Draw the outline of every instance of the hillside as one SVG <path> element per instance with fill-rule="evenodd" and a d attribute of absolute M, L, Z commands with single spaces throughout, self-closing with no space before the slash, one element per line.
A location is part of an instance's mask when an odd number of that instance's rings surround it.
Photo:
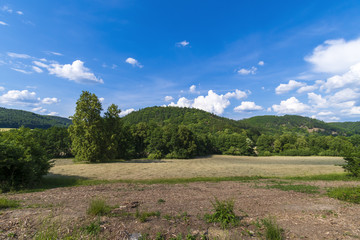
<path fill-rule="evenodd" d="M 323 135 L 342 135 L 348 132 L 345 127 L 327 123 L 316 119 L 294 115 L 276 116 L 269 115 L 265 116 L 258 116 L 237 121 L 215 115 L 202 110 L 190 108 L 166 107 L 149 107 L 131 113 L 123 118 L 125 123 L 129 125 L 141 122 L 152 122 L 160 125 L 175 124 L 184 124 L 197 133 L 212 133 L 228 129 L 237 132 L 245 130 L 250 131 L 254 134 L 264 133 L 271 134 L 294 133 L 304 134 L 315 133 Z"/>
<path fill-rule="evenodd" d="M 291 115 L 277 116 L 270 115 L 266 116 L 258 116 L 238 121 L 241 123 L 246 124 L 250 126 L 258 128 L 261 132 L 272 133 L 283 133 L 287 132 L 298 133 L 318 133 L 324 135 L 340 135 L 345 134 L 346 131 L 338 126 L 323 122 L 323 121 L 307 117 L 299 116 L 295 115 Z"/>
<path fill-rule="evenodd" d="M 235 132 L 239 132 L 245 129 L 249 131 L 257 132 L 256 128 L 250 127 L 245 123 L 241 123 L 237 121 L 230 119 L 218 116 L 202 110 L 191 108 L 167 107 L 148 107 L 131 113 L 124 117 L 123 118 L 125 124 L 130 125 L 140 123 L 140 122 L 155 123 L 162 126 L 170 124 L 178 125 L 182 124 L 188 126 L 192 130 L 197 133 L 213 133 L 227 129 L 229 129 Z"/>
<path fill-rule="evenodd" d="M 360 121 L 356 122 L 339 122 L 327 123 L 331 126 L 336 127 L 341 129 L 349 134 L 360 134 Z"/>
<path fill-rule="evenodd" d="M 66 118 L 59 117 L 53 116 L 49 116 L 41 115 L 26 111 L 21 110 L 9 109 L 4 108 L 0 107 L 0 128 L 17 128 L 23 126 L 30 128 L 40 128 L 45 129 L 49 128 L 53 126 L 66 127 L 71 124 L 71 120 Z"/>

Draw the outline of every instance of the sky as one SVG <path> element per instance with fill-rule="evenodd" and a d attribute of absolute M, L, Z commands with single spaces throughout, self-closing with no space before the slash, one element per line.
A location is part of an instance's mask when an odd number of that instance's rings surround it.
<path fill-rule="evenodd" d="M 185 0 L 181 1 L 139 0 L 28 0 L 0 0 L 0 107 L 26 110 L 40 114 L 68 117 L 74 114 L 76 103 L 82 91 L 89 91 L 96 94 L 101 102 L 104 110 L 114 102 L 122 111 L 121 116 L 146 107 L 157 106 L 193 107 L 236 120 L 261 115 L 278 115 L 293 114 L 311 117 L 328 122 L 341 121 L 360 121 L 360 1 L 309 0 L 277 1 L 246 0 L 240 1 Z"/>

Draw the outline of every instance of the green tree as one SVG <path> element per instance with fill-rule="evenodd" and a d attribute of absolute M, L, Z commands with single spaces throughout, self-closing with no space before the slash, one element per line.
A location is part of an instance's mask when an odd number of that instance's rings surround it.
<path fill-rule="evenodd" d="M 104 125 L 105 129 L 104 130 L 105 138 L 104 140 L 106 145 L 105 154 L 107 159 L 114 159 L 118 157 L 119 153 L 121 138 L 122 124 L 121 119 L 119 115 L 121 112 L 117 105 L 113 104 L 108 107 L 107 111 L 104 115 Z"/>
<path fill-rule="evenodd" d="M 103 120 L 100 115 L 102 108 L 101 104 L 99 100 L 96 95 L 91 93 L 87 91 L 83 91 L 78 100 L 76 104 L 76 110 L 74 116 L 72 117 L 73 125 L 69 126 L 69 131 L 72 142 L 72 150 L 75 156 L 75 161 L 100 162 L 106 159 L 105 152 L 105 147 L 103 125 Z"/>

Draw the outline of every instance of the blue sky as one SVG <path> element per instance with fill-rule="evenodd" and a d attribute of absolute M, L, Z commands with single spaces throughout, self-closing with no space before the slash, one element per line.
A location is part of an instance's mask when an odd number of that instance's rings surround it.
<path fill-rule="evenodd" d="M 0 107 L 26 110 L 41 114 L 68 117 L 74 113 L 76 102 L 82 90 L 93 92 L 102 100 L 104 110 L 113 102 L 122 109 L 123 114 L 146 107 L 167 105 L 198 108 L 229 118 L 240 119 L 258 115 L 275 115 L 294 114 L 312 117 L 326 121 L 360 121 L 360 111 L 360 1 L 188 1 L 86 0 L 38 1 L 0 0 Z"/>

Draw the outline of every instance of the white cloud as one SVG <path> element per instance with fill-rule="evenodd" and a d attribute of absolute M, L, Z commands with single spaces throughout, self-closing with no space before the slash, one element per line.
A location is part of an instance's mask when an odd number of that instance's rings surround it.
<path fill-rule="evenodd" d="M 43 63 L 44 62 L 34 61 L 32 62 L 39 67 L 46 68 L 50 67 L 48 65 Z"/>
<path fill-rule="evenodd" d="M 129 109 L 128 109 L 124 111 L 123 111 L 118 115 L 121 117 L 123 117 L 129 114 L 134 111 L 136 110 L 132 108 L 131 108 Z"/>
<path fill-rule="evenodd" d="M 323 80 L 317 80 L 315 84 L 314 85 L 310 85 L 310 86 L 305 84 L 304 86 L 300 87 L 297 91 L 297 93 L 311 92 L 316 90 L 322 85 L 325 83 Z"/>
<path fill-rule="evenodd" d="M 224 95 L 220 95 L 216 94 L 213 90 L 209 90 L 207 95 L 205 96 L 199 96 L 194 99 L 195 100 L 190 100 L 184 97 L 180 98 L 177 102 L 178 103 L 171 102 L 168 106 L 188 107 L 200 109 L 209 112 L 219 115 L 221 115 L 224 111 L 230 104 L 229 98 L 233 98 L 240 99 L 246 97 L 247 97 L 247 93 L 236 89 L 235 92 L 229 92 Z"/>
<path fill-rule="evenodd" d="M 189 45 L 190 43 L 187 41 L 186 40 L 176 43 L 176 46 L 181 47 L 185 47 Z"/>
<path fill-rule="evenodd" d="M 249 111 L 256 111 L 264 109 L 260 106 L 255 104 L 255 102 L 247 101 L 243 101 L 240 105 L 234 108 L 234 111 L 238 112 Z"/>
<path fill-rule="evenodd" d="M 336 103 L 343 102 L 359 98 L 360 96 L 360 94 L 352 89 L 348 88 L 347 88 L 335 93 L 334 95 L 330 96 L 329 97 L 329 101 Z"/>
<path fill-rule="evenodd" d="M 334 113 L 330 111 L 324 111 L 320 112 L 316 115 L 321 116 L 327 116 L 335 114 Z"/>
<path fill-rule="evenodd" d="M 175 99 L 171 96 L 165 96 L 164 100 L 167 102 L 173 101 Z"/>
<path fill-rule="evenodd" d="M 135 67 L 136 66 L 140 68 L 141 68 L 144 66 L 140 64 L 136 59 L 130 57 L 126 59 L 125 62 L 130 64 Z"/>
<path fill-rule="evenodd" d="M 313 93 L 308 93 L 308 95 L 309 103 L 313 105 L 315 107 L 320 108 L 324 108 L 328 107 L 328 103 L 327 100 L 320 95 L 316 94 L 312 92 Z"/>
<path fill-rule="evenodd" d="M 264 61 L 259 61 L 258 64 L 260 66 L 264 66 L 265 62 L 264 64 Z"/>
<path fill-rule="evenodd" d="M 9 25 L 5 22 L 1 21 L 0 21 L 0 25 L 7 26 Z"/>
<path fill-rule="evenodd" d="M 15 12 L 19 15 L 22 15 L 25 14 L 21 11 L 17 11 Z"/>
<path fill-rule="evenodd" d="M 11 52 L 7 52 L 7 55 L 12 58 L 15 58 L 28 59 L 32 57 L 26 54 L 20 54 Z"/>
<path fill-rule="evenodd" d="M 235 92 L 230 92 L 226 93 L 224 97 L 228 99 L 231 98 L 235 98 L 239 100 L 239 99 L 246 98 L 248 97 L 248 93 L 249 94 L 252 92 L 248 91 L 247 92 L 236 89 Z"/>
<path fill-rule="evenodd" d="M 189 89 L 190 93 L 197 93 L 196 88 L 195 84 L 194 86 L 193 84 L 192 87 L 191 85 Z"/>
<path fill-rule="evenodd" d="M 305 57 L 306 62 L 313 63 L 314 71 L 318 72 L 333 73 L 342 73 L 348 70 L 349 67 L 359 62 L 360 62 L 360 38 L 346 42 L 344 39 L 328 40 L 314 49 L 312 55 Z"/>
<path fill-rule="evenodd" d="M 239 74 L 244 75 L 252 74 L 253 75 L 256 73 L 257 69 L 256 67 L 250 67 L 252 68 L 248 69 L 243 68 L 237 71 Z"/>
<path fill-rule="evenodd" d="M 1 7 L 1 11 L 5 12 L 12 13 L 13 11 L 9 6 L 3 5 L 5 6 Z"/>
<path fill-rule="evenodd" d="M 179 98 L 176 104 L 173 102 L 172 102 L 168 105 L 171 106 L 184 107 L 188 107 L 188 108 L 192 107 L 193 101 L 191 100 L 186 99 L 185 97 L 181 97 L 180 100 Z"/>
<path fill-rule="evenodd" d="M 305 83 L 294 81 L 296 80 L 291 80 L 286 84 L 280 84 L 275 90 L 276 94 L 281 94 L 286 93 L 297 88 L 302 87 L 306 85 Z"/>
<path fill-rule="evenodd" d="M 60 101 L 56 98 L 45 98 L 40 101 L 44 104 L 50 104 L 57 103 Z"/>
<path fill-rule="evenodd" d="M 51 112 L 46 115 L 53 116 L 58 115 L 60 113 L 56 112 Z"/>
<path fill-rule="evenodd" d="M 15 68 L 11 68 L 12 70 L 23 73 L 24 74 L 30 74 L 33 73 L 22 69 Z"/>
<path fill-rule="evenodd" d="M 97 83 L 103 83 L 102 79 L 96 77 L 88 68 L 84 67 L 84 63 L 80 60 L 76 60 L 71 64 L 67 64 L 63 65 L 55 63 L 54 64 L 50 64 L 47 68 L 50 74 L 51 74 L 74 81 L 78 83 L 84 83 L 88 82 Z"/>
<path fill-rule="evenodd" d="M 43 71 L 42 69 L 36 66 L 32 66 L 32 68 L 35 72 L 40 73 L 44 72 Z"/>
<path fill-rule="evenodd" d="M 101 103 L 105 100 L 103 97 L 100 97 L 99 100 Z"/>
<path fill-rule="evenodd" d="M 308 105 L 307 105 L 300 102 L 297 98 L 293 97 L 290 98 L 286 100 L 282 101 L 281 101 L 279 105 L 274 105 L 273 104 L 272 109 L 279 114 L 298 114 L 303 113 L 311 109 L 310 108 Z"/>
<path fill-rule="evenodd" d="M 0 103 L 10 105 L 21 104 L 19 105 L 33 104 L 38 102 L 39 101 L 37 97 L 35 92 L 30 92 L 27 90 L 21 90 L 23 91 L 15 90 L 11 90 L 6 93 L 0 96 Z"/>
<path fill-rule="evenodd" d="M 336 75 L 327 79 L 327 81 L 322 85 L 320 89 L 329 92 L 334 89 L 341 88 L 345 86 L 351 85 L 355 85 L 356 86 L 360 85 L 360 62 L 350 67 L 350 70 L 342 75 Z"/>
<path fill-rule="evenodd" d="M 48 52 L 53 55 L 59 56 L 63 56 L 63 54 L 62 53 L 54 52 L 50 52 L 52 51 Z"/>
<path fill-rule="evenodd" d="M 0 86 L 0 91 L 4 91 L 6 89 L 4 87 Z"/>

